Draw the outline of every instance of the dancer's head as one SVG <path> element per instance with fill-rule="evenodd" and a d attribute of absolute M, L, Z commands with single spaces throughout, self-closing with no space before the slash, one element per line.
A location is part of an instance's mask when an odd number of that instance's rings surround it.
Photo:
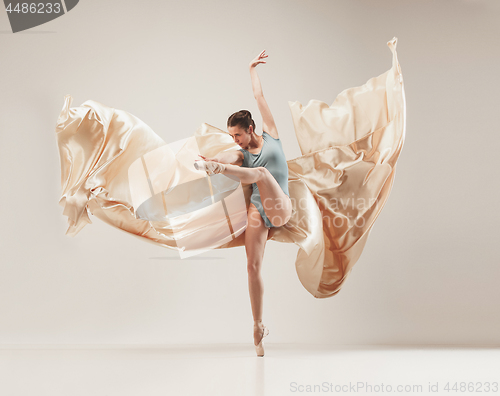
<path fill-rule="evenodd" d="M 240 110 L 229 117 L 227 122 L 227 126 L 229 134 L 234 138 L 235 143 L 243 147 L 247 147 L 249 143 L 255 130 L 255 123 L 252 118 L 251 113 L 247 110 Z"/>

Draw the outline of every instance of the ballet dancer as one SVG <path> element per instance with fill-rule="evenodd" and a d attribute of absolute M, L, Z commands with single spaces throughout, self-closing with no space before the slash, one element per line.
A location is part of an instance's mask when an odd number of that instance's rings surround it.
<path fill-rule="evenodd" d="M 252 60 L 249 66 L 253 91 L 262 119 L 262 135 L 255 134 L 255 123 L 249 110 L 240 110 L 229 117 L 227 123 L 228 132 L 241 149 L 223 152 L 212 158 L 201 156 L 203 160 L 195 161 L 195 169 L 204 170 L 210 175 L 221 173 L 238 177 L 243 184 L 252 184 L 252 193 L 247 215 L 247 227 L 244 233 L 245 247 L 247 258 L 248 285 L 254 322 L 253 335 L 257 356 L 264 357 L 263 338 L 269 334 L 269 329 L 262 323 L 263 299 L 263 282 L 261 271 L 264 252 L 270 227 L 281 227 L 288 222 L 292 214 L 292 206 L 288 189 L 288 167 L 272 114 L 264 97 L 256 68 L 261 63 L 266 63 L 264 59 L 268 57 L 264 50 Z"/>

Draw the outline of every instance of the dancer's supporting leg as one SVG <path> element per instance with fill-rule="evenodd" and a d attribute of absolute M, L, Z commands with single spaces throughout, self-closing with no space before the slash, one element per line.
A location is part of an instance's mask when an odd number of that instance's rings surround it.
<path fill-rule="evenodd" d="M 292 206 L 290 198 L 285 194 L 276 180 L 266 168 L 262 167 L 250 168 L 229 164 L 224 164 L 225 170 L 221 173 L 226 174 L 233 175 L 239 178 L 241 182 L 247 184 L 252 183 L 256 183 L 259 189 L 262 205 L 267 216 L 273 225 L 278 227 L 287 223 L 291 216 L 292 212 Z"/>
<path fill-rule="evenodd" d="M 265 247 L 267 240 L 269 229 L 265 227 L 263 219 L 255 206 L 250 203 L 248 211 L 247 227 L 245 231 L 245 246 L 247 257 L 247 262 L 248 282 L 251 305 L 254 322 L 254 343 L 256 346 L 262 337 L 263 327 L 262 321 L 263 301 L 263 281 L 261 271 Z"/>

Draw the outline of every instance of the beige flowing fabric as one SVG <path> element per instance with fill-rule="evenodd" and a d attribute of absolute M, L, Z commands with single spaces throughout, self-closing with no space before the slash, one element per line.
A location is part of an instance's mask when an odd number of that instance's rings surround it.
<path fill-rule="evenodd" d="M 67 95 L 56 126 L 56 136 L 60 155 L 62 194 L 60 202 L 70 223 L 66 235 L 75 236 L 90 220 L 90 214 L 111 225 L 146 241 L 189 255 L 210 249 L 220 249 L 243 246 L 251 186 L 222 175 L 209 176 L 191 166 L 199 153 L 210 158 L 221 151 L 239 149 L 227 132 L 205 123 L 201 125 L 192 137 L 169 145 L 142 121 L 129 113 L 89 100 L 78 107 L 71 107 L 72 97 Z M 297 102 L 288 102 L 302 156 L 288 161 L 290 195 L 293 206 L 293 216 L 285 226 L 270 229 L 268 239 L 297 245 L 296 271 L 303 287 L 316 298 L 330 297 L 338 293 L 364 248 L 369 234 L 391 191 L 398 159 L 404 142 L 406 109 L 403 79 L 396 51 L 397 37 L 387 43 L 392 53 L 392 67 L 386 72 L 369 80 L 364 85 L 341 91 L 331 106 L 318 100 L 312 100 L 305 106 Z"/>

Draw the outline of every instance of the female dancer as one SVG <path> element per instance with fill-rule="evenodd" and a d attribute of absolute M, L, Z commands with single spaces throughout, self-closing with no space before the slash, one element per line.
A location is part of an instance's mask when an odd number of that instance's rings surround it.
<path fill-rule="evenodd" d="M 261 270 L 265 246 L 268 236 L 269 228 L 282 226 L 288 222 L 292 213 L 292 205 L 288 190 L 288 168 L 274 120 L 263 94 L 259 78 L 255 67 L 261 63 L 267 63 L 263 59 L 268 57 L 263 50 L 257 57 L 253 59 L 249 65 L 253 91 L 262 119 L 262 135 L 255 134 L 255 124 L 249 111 L 242 110 L 231 115 L 227 122 L 228 132 L 241 149 L 220 153 L 212 159 L 201 156 L 203 160 L 195 161 L 195 168 L 205 170 L 209 175 L 219 173 L 236 176 L 245 184 L 252 183 L 253 190 L 248 211 L 247 227 L 244 236 L 247 259 L 248 282 L 254 325 L 254 344 L 258 356 L 264 356 L 263 339 L 270 332 L 262 322 L 263 298 L 263 282 L 261 274 Z"/>

